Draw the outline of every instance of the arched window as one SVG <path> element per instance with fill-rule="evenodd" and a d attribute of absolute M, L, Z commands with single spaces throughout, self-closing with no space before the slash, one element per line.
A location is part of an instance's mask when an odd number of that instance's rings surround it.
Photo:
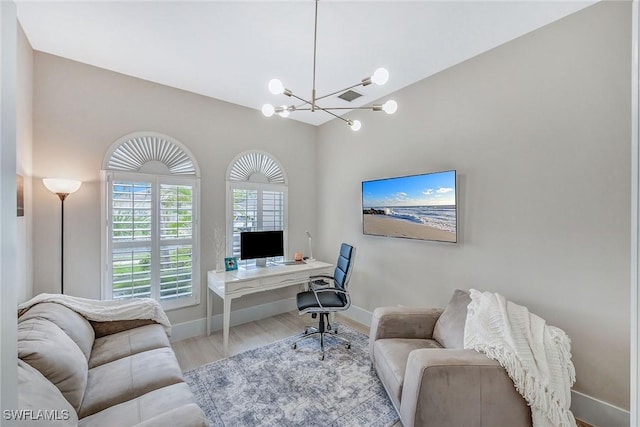
<path fill-rule="evenodd" d="M 199 167 L 190 152 L 179 142 L 167 136 L 150 132 L 141 132 L 123 136 L 113 144 L 105 156 L 102 167 L 103 189 L 103 263 L 105 267 L 102 283 L 104 299 L 124 299 L 138 297 L 152 297 L 161 302 L 166 310 L 199 303 L 200 282 L 199 277 Z"/>
<path fill-rule="evenodd" d="M 266 152 L 258 151 L 252 151 L 239 154 L 230 164 L 227 175 L 227 255 L 240 258 L 240 233 L 244 231 L 266 231 L 283 230 L 285 255 L 287 251 L 287 184 L 286 175 L 279 162 Z M 246 267 L 255 264 L 255 260 L 241 261 L 240 265 Z M 273 261 L 282 260 L 277 258 Z"/>

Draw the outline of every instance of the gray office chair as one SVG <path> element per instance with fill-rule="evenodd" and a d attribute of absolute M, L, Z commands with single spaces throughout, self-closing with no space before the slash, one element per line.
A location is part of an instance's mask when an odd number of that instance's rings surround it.
<path fill-rule="evenodd" d="M 297 294 L 297 305 L 300 315 L 310 313 L 314 319 L 319 315 L 318 327 L 306 327 L 302 337 L 292 344 L 292 348 L 296 349 L 299 341 L 315 335 L 320 335 L 321 356 L 319 360 L 324 360 L 324 342 L 325 334 L 329 332 L 338 339 L 345 341 L 346 348 L 350 348 L 350 342 L 344 338 L 337 335 L 337 330 L 333 329 L 329 321 L 329 314 L 339 311 L 347 310 L 351 303 L 350 297 L 347 289 L 353 267 L 355 255 L 355 247 L 342 243 L 333 276 L 321 275 L 310 277 L 309 290 Z"/>

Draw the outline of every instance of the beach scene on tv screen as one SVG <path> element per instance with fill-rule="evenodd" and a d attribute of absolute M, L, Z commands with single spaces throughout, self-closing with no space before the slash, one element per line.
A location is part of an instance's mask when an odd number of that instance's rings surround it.
<path fill-rule="evenodd" d="M 455 171 L 448 171 L 410 176 L 362 182 L 363 228 L 364 234 L 450 242 L 456 242 L 456 204 Z"/>

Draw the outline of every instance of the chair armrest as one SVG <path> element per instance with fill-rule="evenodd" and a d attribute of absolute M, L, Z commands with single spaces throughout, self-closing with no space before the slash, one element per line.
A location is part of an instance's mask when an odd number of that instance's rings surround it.
<path fill-rule="evenodd" d="M 327 288 L 331 287 L 332 283 L 329 283 L 324 280 L 325 279 L 333 281 L 335 277 L 328 275 L 314 275 L 309 277 L 308 288 L 310 290 Z"/>
<path fill-rule="evenodd" d="M 369 337 L 370 341 L 370 355 L 373 355 L 373 344 L 377 339 L 396 338 L 431 339 L 436 321 L 444 310 L 437 308 L 409 307 L 399 306 L 389 306 L 387 307 L 378 307 L 373 311 Z"/>
<path fill-rule="evenodd" d="M 400 416 L 405 427 L 411 427 L 424 425 L 451 426 L 471 425 L 488 426 L 506 425 L 531 426 L 530 410 L 525 400 L 516 390 L 506 371 L 497 362 L 474 350 L 442 349 L 420 349 L 412 351 L 409 355 L 405 373 L 400 406 Z"/>
<path fill-rule="evenodd" d="M 205 417 L 203 412 L 196 403 L 191 403 L 158 415 L 142 422 L 134 425 L 134 427 L 173 427 L 177 426 L 184 427 L 209 427 L 209 424 Z"/>

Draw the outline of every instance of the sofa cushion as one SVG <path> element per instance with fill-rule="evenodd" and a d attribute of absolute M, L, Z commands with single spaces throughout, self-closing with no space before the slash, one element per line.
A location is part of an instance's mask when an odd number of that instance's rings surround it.
<path fill-rule="evenodd" d="M 58 388 L 44 377 L 39 371 L 27 363 L 19 359 L 18 364 L 18 408 L 21 410 L 31 411 L 32 419 L 24 419 L 24 425 L 31 425 L 35 424 L 55 427 L 70 426 L 76 426 L 78 421 L 77 415 L 74 408 L 70 404 L 64 397 Z"/>
<path fill-rule="evenodd" d="M 376 340 L 373 347 L 376 371 L 382 382 L 386 387 L 388 393 L 396 407 L 399 408 L 408 356 L 413 350 L 427 348 L 441 348 L 440 344 L 434 340 L 428 339 L 417 339 L 392 338 Z"/>
<path fill-rule="evenodd" d="M 38 317 L 22 320 L 18 325 L 17 339 L 18 357 L 28 363 L 39 371 L 59 389 L 69 403 L 77 410 L 81 404 L 87 382 L 87 375 L 88 367 L 86 358 L 80 349 L 68 335 L 53 322 Z"/>
<path fill-rule="evenodd" d="M 80 420 L 79 427 L 119 427 L 117 426 L 127 427 L 150 419 L 161 414 L 194 402 L 191 391 L 186 383 L 178 383 L 149 392 L 138 397 L 110 407 Z"/>
<path fill-rule="evenodd" d="M 86 392 L 78 416 L 82 418 L 94 414 L 107 408 L 136 398 L 151 391 L 184 381 L 179 365 L 171 348 L 160 348 L 139 353 L 97 366 L 89 370 Z"/>
<path fill-rule="evenodd" d="M 441 344 L 444 348 L 457 349 L 464 349 L 464 329 L 467 312 L 467 307 L 471 300 L 469 292 L 465 290 L 456 289 L 450 301 L 436 323 L 434 329 L 433 338 Z"/>
<path fill-rule="evenodd" d="M 33 318 L 42 318 L 51 321 L 63 330 L 76 344 L 81 349 L 87 360 L 89 360 L 95 336 L 93 328 L 89 322 L 80 314 L 60 304 L 54 303 L 39 303 L 32 307 L 19 318 L 19 322 Z"/>
<path fill-rule="evenodd" d="M 89 362 L 89 368 L 91 368 L 142 352 L 154 349 L 166 347 L 170 347 L 170 343 L 164 329 L 160 324 L 154 323 L 95 339 L 93 348 Z"/>

